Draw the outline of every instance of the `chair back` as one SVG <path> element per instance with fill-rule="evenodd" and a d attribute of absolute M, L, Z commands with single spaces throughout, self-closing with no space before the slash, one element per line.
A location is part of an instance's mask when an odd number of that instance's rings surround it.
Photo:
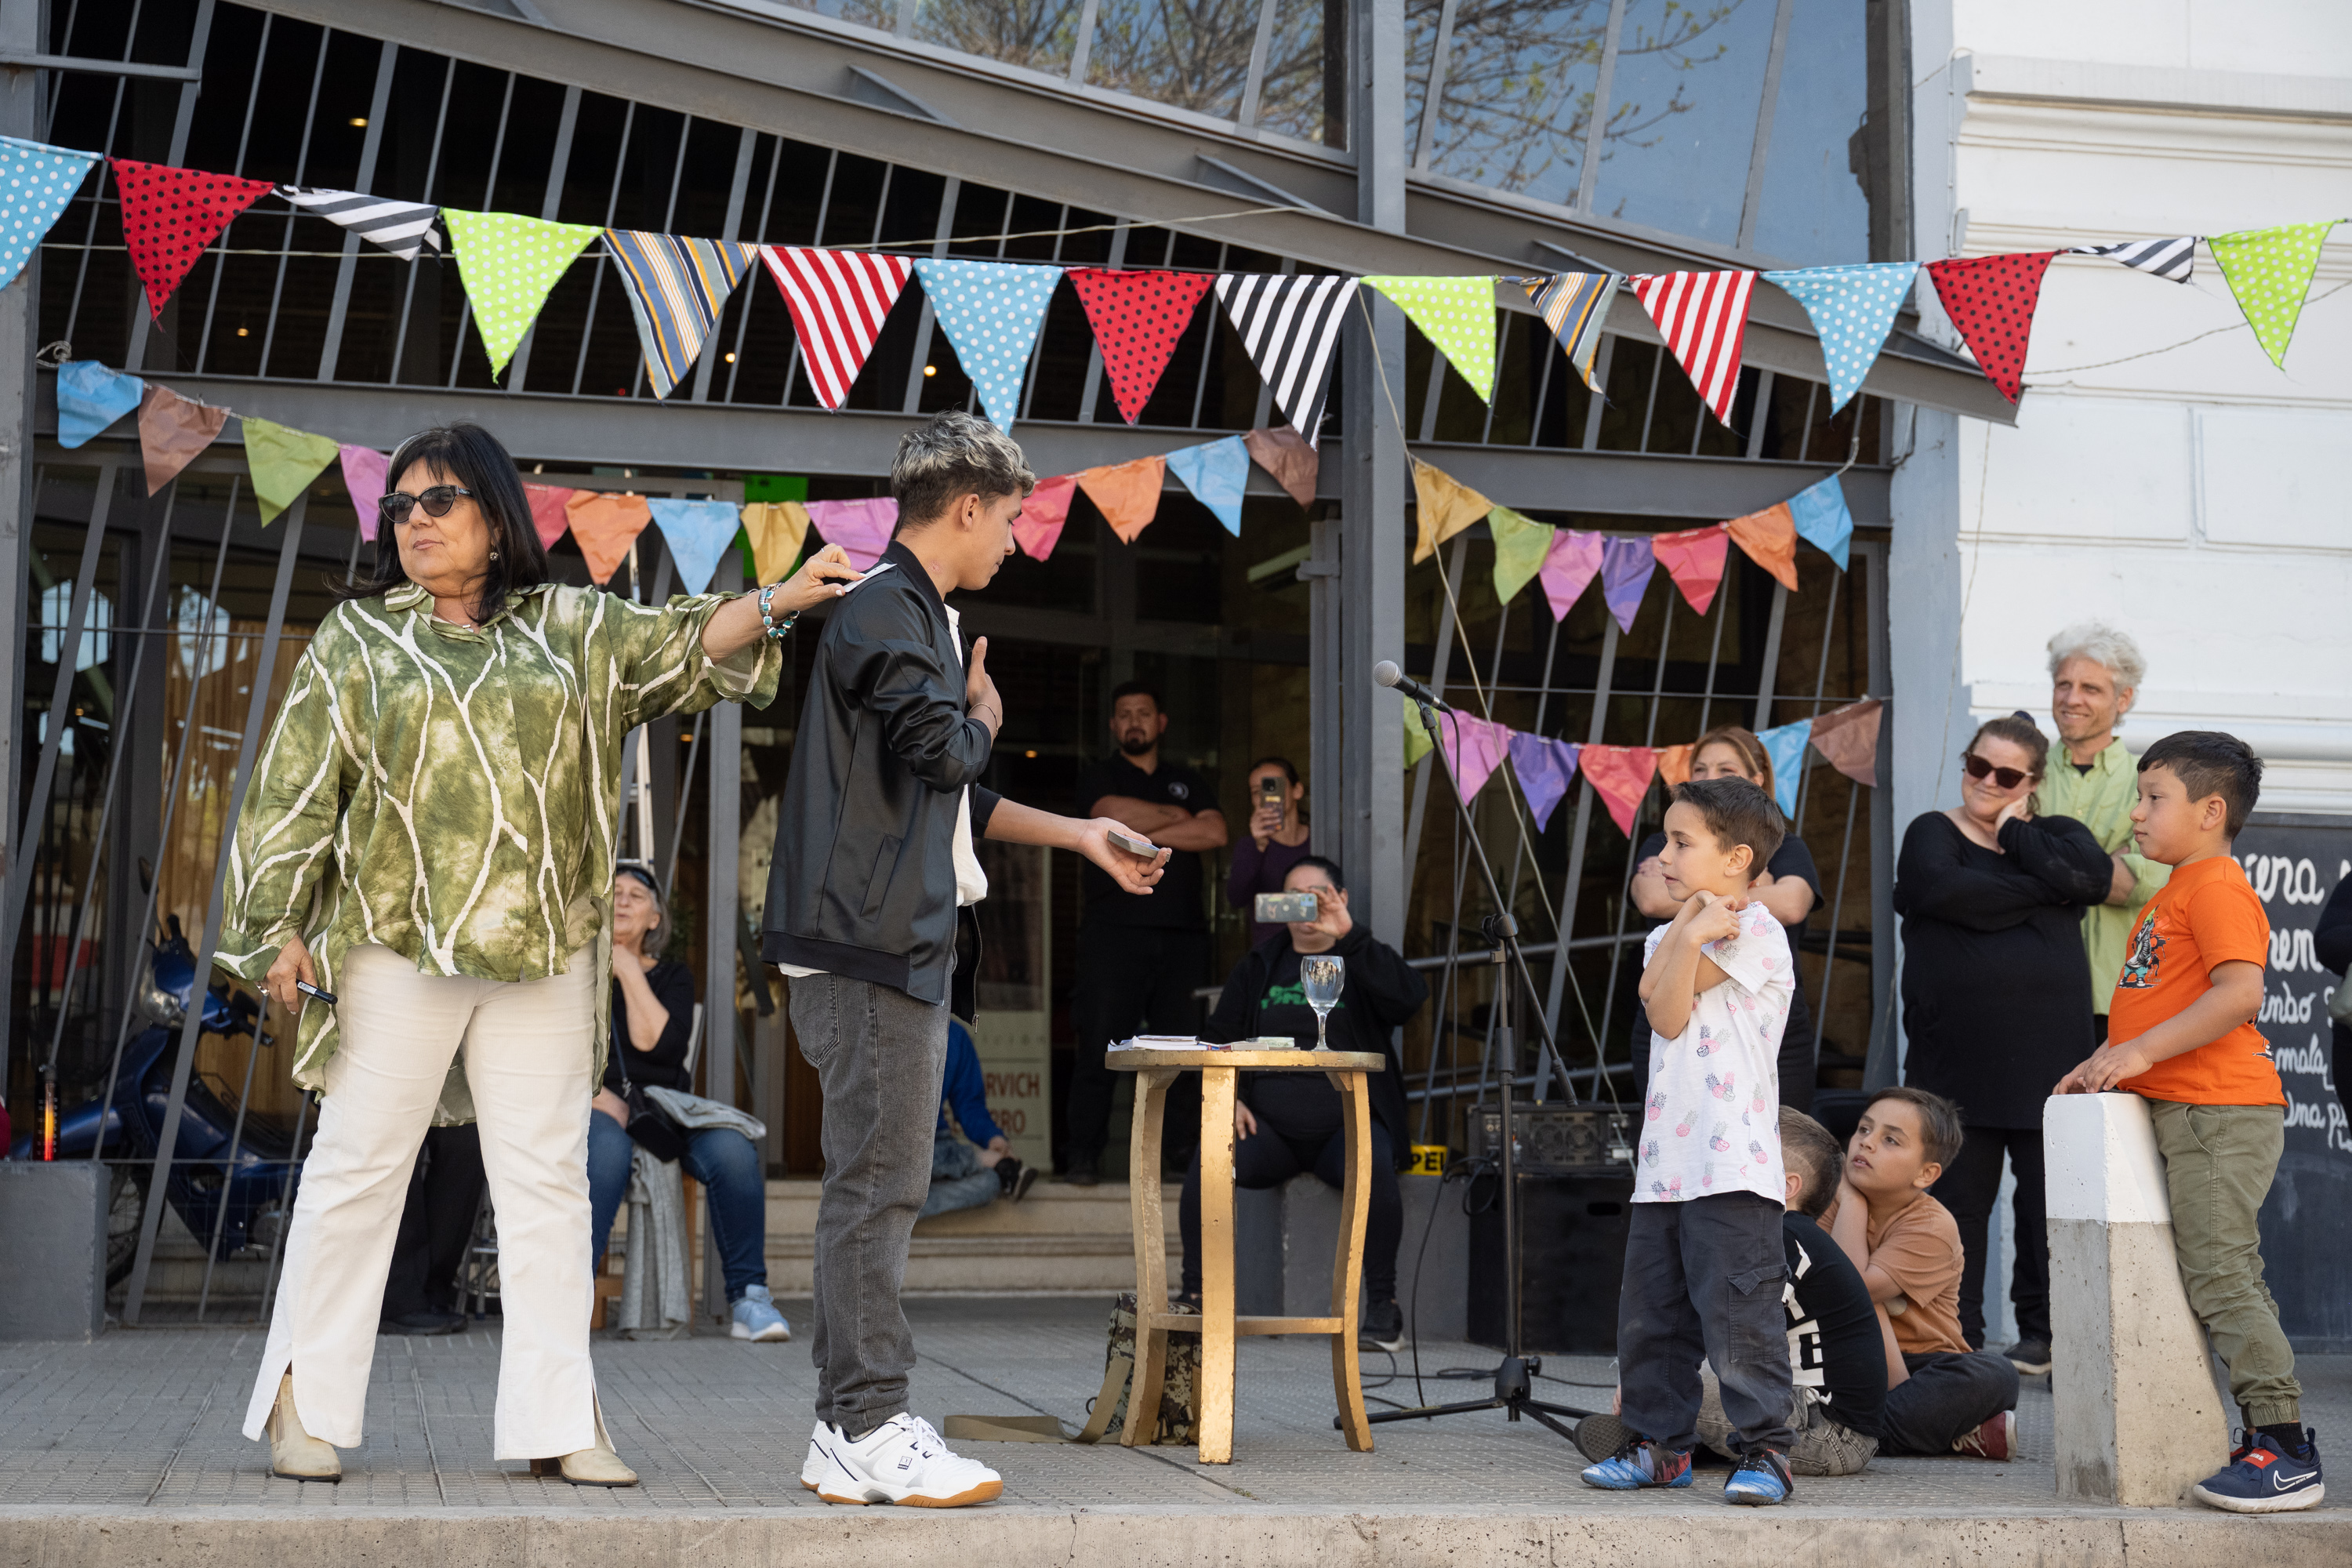
<path fill-rule="evenodd" d="M 683 1068 L 688 1081 L 689 1090 L 704 1033 L 705 1009 L 701 1003 L 694 1005 L 689 1037 L 683 1061 Z"/>

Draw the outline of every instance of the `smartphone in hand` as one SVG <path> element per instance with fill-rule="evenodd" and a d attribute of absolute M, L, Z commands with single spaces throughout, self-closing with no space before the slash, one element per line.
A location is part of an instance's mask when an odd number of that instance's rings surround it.
<path fill-rule="evenodd" d="M 1160 852 L 1160 847 L 1139 837 L 1120 828 L 1111 828 L 1106 835 L 1108 841 L 1114 846 L 1139 858 L 1149 859 L 1157 857 Z"/>

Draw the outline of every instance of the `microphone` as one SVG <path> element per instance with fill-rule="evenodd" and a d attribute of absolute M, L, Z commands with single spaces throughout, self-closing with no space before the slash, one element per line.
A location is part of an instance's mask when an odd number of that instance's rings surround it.
<path fill-rule="evenodd" d="M 1393 660 L 1381 660 L 1373 668 L 1372 678 L 1377 685 L 1394 689 L 1410 700 L 1427 705 L 1438 711 L 1451 713 L 1454 711 L 1443 699 L 1421 683 L 1405 675 Z"/>

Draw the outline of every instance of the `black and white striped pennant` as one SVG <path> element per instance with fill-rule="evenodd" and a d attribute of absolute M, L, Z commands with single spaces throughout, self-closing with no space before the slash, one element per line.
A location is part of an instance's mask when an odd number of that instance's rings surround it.
<path fill-rule="evenodd" d="M 2179 284 L 2190 281 L 2196 237 L 2183 237 L 2073 248 L 2070 253 L 2105 257 L 2126 266 Z"/>
<path fill-rule="evenodd" d="M 1333 352 L 1345 310 L 1356 292 L 1357 279 L 1339 275 L 1297 276 L 1228 274 L 1217 278 L 1215 292 L 1252 361 L 1273 392 L 1274 401 L 1291 426 L 1312 447 L 1318 443 L 1320 419 L 1327 395 Z"/>
<path fill-rule="evenodd" d="M 280 184 L 277 192 L 283 199 L 358 234 L 364 240 L 404 259 L 415 261 L 422 247 L 428 247 L 437 256 L 442 250 L 441 238 L 434 225 L 439 210 L 436 205 L 411 203 L 336 189 Z"/>

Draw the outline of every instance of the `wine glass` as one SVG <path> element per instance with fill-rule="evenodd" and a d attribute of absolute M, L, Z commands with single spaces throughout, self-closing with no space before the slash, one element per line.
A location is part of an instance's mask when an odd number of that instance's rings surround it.
<path fill-rule="evenodd" d="M 1306 1002 L 1316 1012 L 1318 1031 L 1318 1050 L 1328 1049 L 1326 1035 L 1328 1012 L 1339 1003 L 1344 984 L 1345 971 L 1344 960 L 1335 955 L 1319 954 L 1301 957 L 1300 978 Z"/>

